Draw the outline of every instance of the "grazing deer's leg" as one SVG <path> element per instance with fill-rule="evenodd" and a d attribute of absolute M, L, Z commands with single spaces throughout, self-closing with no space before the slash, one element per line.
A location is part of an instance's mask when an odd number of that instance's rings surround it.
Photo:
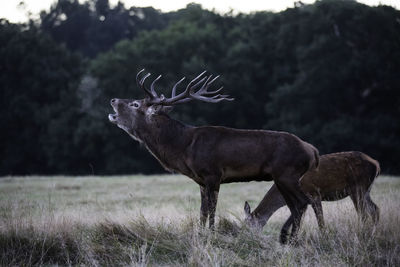
<path fill-rule="evenodd" d="M 361 218 L 362 218 L 364 222 L 367 218 L 367 217 L 371 217 L 373 224 L 377 224 L 379 220 L 379 209 L 375 203 L 372 200 L 369 194 L 369 192 L 367 192 L 361 197 L 359 197 L 359 207 Z"/>
<path fill-rule="evenodd" d="M 369 194 L 370 193 L 367 193 L 364 198 L 366 203 L 365 204 L 367 211 L 371 217 L 373 221 L 374 224 L 377 224 L 379 220 L 379 209 L 377 205 L 373 202 Z"/>
<path fill-rule="evenodd" d="M 200 220 L 201 226 L 205 226 L 207 220 L 208 214 L 209 216 L 208 209 L 209 211 L 208 202 L 208 197 L 206 193 L 206 189 L 204 186 L 200 186 L 201 200 L 200 216 Z"/>
<path fill-rule="evenodd" d="M 363 188 L 352 188 L 350 191 L 350 196 L 353 202 L 357 212 L 363 221 L 365 222 L 368 217 L 369 215 L 375 225 L 379 220 L 379 209 L 375 203 L 372 200 L 369 194 L 369 189 L 364 190 Z"/>
<path fill-rule="evenodd" d="M 362 221 L 365 221 L 366 217 L 365 210 L 364 206 L 365 206 L 363 198 L 363 194 L 361 192 L 360 188 L 355 187 L 351 187 L 353 188 L 350 188 L 350 197 L 352 201 L 359 216 L 361 217 Z"/>
<path fill-rule="evenodd" d="M 319 228 L 322 230 L 325 226 L 323 214 L 322 204 L 321 202 L 321 198 L 317 197 L 319 198 L 314 199 L 311 201 L 311 205 L 315 213 L 317 220 Z"/>

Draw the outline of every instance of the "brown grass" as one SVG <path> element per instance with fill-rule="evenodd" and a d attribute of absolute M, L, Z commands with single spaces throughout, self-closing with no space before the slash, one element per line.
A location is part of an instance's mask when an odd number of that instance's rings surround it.
<path fill-rule="evenodd" d="M 222 186 L 218 211 L 219 217 L 217 229 L 213 232 L 198 226 L 199 193 L 196 184 L 181 176 L 122 176 L 116 177 L 27 177 L 23 178 L 7 177 L 0 180 L 0 266 L 61 265 L 86 265 L 90 266 L 119 265 L 133 265 L 252 266 L 264 265 L 284 266 L 400 266 L 400 178 L 379 177 L 372 191 L 372 197 L 381 210 L 381 221 L 376 227 L 360 222 L 350 201 L 346 200 L 324 204 L 327 228 L 323 233 L 319 231 L 311 208 L 307 211 L 300 234 L 300 244 L 296 246 L 282 246 L 277 242 L 280 227 L 289 214 L 286 208 L 279 210 L 271 219 L 262 232 L 247 228 L 242 223 L 244 199 L 255 203 L 260 200 L 271 183 L 251 183 Z"/>

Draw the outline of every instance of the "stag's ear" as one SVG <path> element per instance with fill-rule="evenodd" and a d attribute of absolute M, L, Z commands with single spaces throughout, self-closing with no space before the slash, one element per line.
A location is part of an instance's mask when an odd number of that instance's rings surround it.
<path fill-rule="evenodd" d="M 246 215 L 250 215 L 251 211 L 251 209 L 249 203 L 246 201 L 245 200 L 244 210 L 246 214 Z"/>

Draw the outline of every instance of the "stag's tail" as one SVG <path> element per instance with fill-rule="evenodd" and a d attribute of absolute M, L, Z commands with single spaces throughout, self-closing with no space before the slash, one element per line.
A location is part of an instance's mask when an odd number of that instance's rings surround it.
<path fill-rule="evenodd" d="M 380 165 L 378 161 L 375 160 L 376 164 L 376 173 L 375 178 L 376 178 L 380 175 L 381 171 Z"/>
<path fill-rule="evenodd" d="M 319 158 L 319 150 L 309 143 L 305 143 L 307 144 L 303 147 L 307 150 L 309 157 L 310 155 L 309 161 L 310 159 L 308 169 L 307 171 L 310 171 L 318 168 L 319 166 L 320 161 Z"/>
<path fill-rule="evenodd" d="M 319 152 L 315 147 L 314 152 L 315 164 L 315 168 L 318 169 L 319 165 Z"/>

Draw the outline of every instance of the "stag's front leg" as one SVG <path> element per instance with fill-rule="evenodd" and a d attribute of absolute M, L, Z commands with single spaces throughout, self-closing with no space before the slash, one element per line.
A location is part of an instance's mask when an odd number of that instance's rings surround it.
<path fill-rule="evenodd" d="M 208 215 L 209 215 L 208 210 L 209 212 L 208 201 L 208 196 L 206 192 L 206 187 L 202 186 L 200 186 L 201 201 L 200 216 L 200 220 L 201 226 L 203 226 L 204 227 L 206 223 Z"/>
<path fill-rule="evenodd" d="M 219 185 L 210 185 L 206 186 L 206 192 L 208 200 L 208 204 L 209 224 L 209 228 L 213 229 L 214 227 L 215 219 L 215 215 L 218 197 L 219 189 Z"/>

